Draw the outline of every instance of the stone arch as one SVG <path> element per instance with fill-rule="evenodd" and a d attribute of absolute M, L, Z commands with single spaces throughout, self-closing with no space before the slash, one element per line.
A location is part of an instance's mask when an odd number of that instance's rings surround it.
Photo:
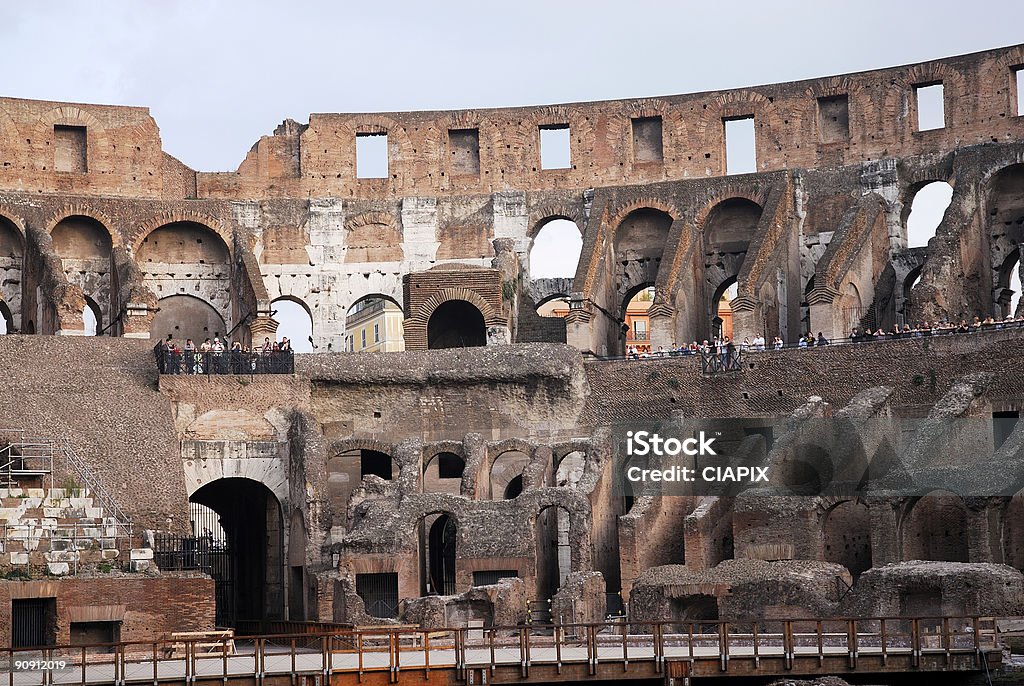
<path fill-rule="evenodd" d="M 214 233 L 220 238 L 227 250 L 230 262 L 233 257 L 233 252 L 232 248 L 234 240 L 232 232 L 224 227 L 220 221 L 206 214 L 192 210 L 173 210 L 153 217 L 148 221 L 139 226 L 131 243 L 131 251 L 133 255 L 137 254 L 143 243 L 151 233 L 163 227 L 175 224 L 196 224 Z"/>
<path fill-rule="evenodd" d="M 826 507 L 821 514 L 822 540 L 822 559 L 840 564 L 847 568 L 855 579 L 872 566 L 870 533 L 870 514 L 866 505 L 858 499 L 837 499 Z"/>
<path fill-rule="evenodd" d="M 489 492 L 492 500 L 507 499 L 507 490 L 516 478 L 520 479 L 520 485 L 519 492 L 522 492 L 522 475 L 529 465 L 531 460 L 531 453 L 510 446 L 498 453 L 489 465 L 488 476 Z"/>
<path fill-rule="evenodd" d="M 463 300 L 449 300 L 436 307 L 427 322 L 427 349 L 434 349 L 472 347 L 481 347 L 487 344 L 487 333 L 483 313 L 471 303 Z"/>
<path fill-rule="evenodd" d="M 1010 312 L 1013 296 L 1010 290 L 1010 282 L 1014 275 L 1012 271 L 1020 255 L 1020 244 L 1024 242 L 1024 164 L 1019 163 L 1001 167 L 991 173 L 984 185 L 986 202 L 983 223 L 985 233 L 989 238 L 989 248 L 992 272 L 993 301 L 996 313 L 1003 316 L 1016 313 Z"/>
<path fill-rule="evenodd" d="M 47 232 L 52 236 L 55 230 L 60 224 L 76 217 L 83 217 L 91 220 L 102 227 L 107 232 L 112 249 L 121 245 L 120 233 L 114 229 L 114 222 L 103 212 L 85 204 L 76 203 L 63 206 L 52 214 L 46 222 Z"/>
<path fill-rule="evenodd" d="M 314 348 L 313 342 L 314 332 L 314 325 L 313 312 L 304 300 L 294 295 L 282 295 L 271 300 L 271 310 L 275 312 L 274 317 L 278 324 L 276 331 L 276 338 L 282 338 L 287 337 L 291 345 L 291 349 L 296 352 L 312 352 Z M 280 303 L 287 303 L 285 311 L 281 312 Z M 277 310 L 275 311 L 275 304 L 279 304 Z"/>
<path fill-rule="evenodd" d="M 459 452 L 448 449 L 435 449 L 429 457 L 425 457 L 422 470 L 422 491 L 426 493 L 439 492 L 455 495 L 461 495 L 463 477 L 465 473 L 466 463 L 464 455 Z"/>
<path fill-rule="evenodd" d="M 111 323 L 118 314 L 113 310 L 119 301 L 115 288 L 113 248 L 117 237 L 99 217 L 104 217 L 101 213 L 79 206 L 65 208 L 69 214 L 59 213 L 60 218 L 52 220 L 48 228 L 51 238 L 53 250 L 60 259 L 62 270 L 68 282 L 80 289 L 84 297 L 93 301 L 99 308 L 99 321 Z M 80 316 L 83 312 L 81 307 L 89 301 L 83 301 L 76 309 Z"/>
<path fill-rule="evenodd" d="M 345 224 L 345 263 L 382 262 L 400 262 L 405 258 L 402 247 L 403 237 L 401 231 L 397 228 L 393 217 L 390 213 L 378 212 L 365 212 L 346 219 Z"/>
<path fill-rule="evenodd" d="M 574 204 L 563 202 L 549 202 L 531 209 L 529 216 L 529 227 L 526 237 L 534 239 L 543 227 L 552 220 L 561 219 L 573 222 L 582 233 L 582 227 L 585 223 L 585 217 L 580 207 Z"/>
<path fill-rule="evenodd" d="M 189 500 L 214 510 L 226 535 L 227 552 L 231 560 L 226 575 L 214 580 L 217 587 L 217 624 L 223 626 L 235 626 L 236 621 L 284 618 L 285 538 L 286 502 L 262 480 L 241 474 L 222 475 L 189 491 Z M 201 460 L 205 462 L 226 462 L 222 460 Z"/>
<path fill-rule="evenodd" d="M 453 512 L 445 510 L 432 510 L 419 517 L 414 525 L 419 542 L 420 592 L 424 595 L 454 595 L 456 591 L 459 525 L 457 516 Z"/>
<path fill-rule="evenodd" d="M 655 285 L 657 280 L 673 221 L 672 215 L 660 210 L 651 208 L 638 208 L 626 215 L 619 224 L 615 225 L 612 249 L 614 264 L 612 277 L 618 296 L 622 297 L 642 287 Z"/>
<path fill-rule="evenodd" d="M 529 275 L 531 279 L 544 278 L 574 278 L 582 258 L 583 234 L 579 224 L 573 220 L 563 216 L 552 215 L 536 223 L 529 255 Z"/>
<path fill-rule="evenodd" d="M 0 204 L 0 312 L 5 324 L 4 333 L 13 333 L 21 328 L 22 313 L 23 275 L 25 244 L 24 224 L 15 215 L 7 213 L 5 208 Z"/>
<path fill-rule="evenodd" d="M 923 496 L 910 499 L 905 506 L 900 524 L 903 560 L 927 560 L 957 562 L 969 562 L 968 515 L 966 506 L 960 496 L 948 492 L 934 491 Z"/>
<path fill-rule="evenodd" d="M 225 321 L 216 308 L 203 298 L 188 294 L 175 294 L 159 299 L 158 310 L 154 316 L 150 328 L 150 340 L 165 340 L 169 335 L 183 346 L 190 338 L 197 347 L 207 338 L 226 335 L 227 330 Z"/>
<path fill-rule="evenodd" d="M 446 302 L 453 300 L 463 300 L 475 306 L 483 315 L 485 324 L 489 326 L 504 324 L 501 313 L 497 311 L 476 292 L 462 287 L 451 287 L 439 290 L 422 303 L 414 316 L 425 323 L 437 308 Z"/>

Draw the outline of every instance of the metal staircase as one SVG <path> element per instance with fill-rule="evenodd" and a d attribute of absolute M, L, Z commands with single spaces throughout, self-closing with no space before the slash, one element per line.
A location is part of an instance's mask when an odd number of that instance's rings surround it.
<path fill-rule="evenodd" d="M 0 429 L 0 488 L 16 488 L 25 481 L 39 480 L 42 488 L 53 488 L 54 460 L 58 462 L 65 472 L 74 476 L 80 487 L 87 491 L 96 503 L 103 508 L 107 517 L 113 518 L 123 535 L 132 536 L 132 522 L 104 485 L 101 479 L 78 454 L 66 438 L 55 439 L 30 436 L 23 429 Z"/>

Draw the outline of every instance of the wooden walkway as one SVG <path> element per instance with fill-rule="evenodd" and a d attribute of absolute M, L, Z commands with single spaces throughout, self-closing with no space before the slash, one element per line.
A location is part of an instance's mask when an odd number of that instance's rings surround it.
<path fill-rule="evenodd" d="M 310 625 L 289 622 L 295 633 L 235 639 L 237 653 L 224 650 L 212 657 L 191 647 L 183 654 L 166 652 L 167 642 L 109 644 L 22 651 L 7 649 L 0 654 L 0 686 L 44 686 L 52 684 L 239 684 L 323 686 L 335 683 L 407 683 L 466 684 L 525 682 L 544 683 L 593 679 L 661 679 L 670 684 L 688 684 L 690 677 L 798 676 L 919 672 L 976 672 L 997 667 L 1001 658 L 999 624 L 994 618 L 950 617 L 763 621 L 754 623 L 696 622 L 692 624 L 611 622 L 602 624 L 431 630 L 387 629 L 310 631 Z"/>

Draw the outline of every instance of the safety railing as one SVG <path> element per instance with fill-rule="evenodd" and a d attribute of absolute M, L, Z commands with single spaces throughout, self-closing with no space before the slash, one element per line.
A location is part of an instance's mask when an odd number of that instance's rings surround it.
<path fill-rule="evenodd" d="M 1024 320 L 1013 320 L 986 324 L 968 325 L 964 327 L 938 327 L 926 329 L 918 328 L 898 331 L 887 331 L 879 334 L 832 338 L 820 343 L 816 337 L 813 343 L 802 341 L 784 343 L 780 345 L 767 341 L 761 346 L 732 339 L 734 347 L 742 353 L 768 353 L 781 350 L 806 349 L 810 350 L 834 346 L 863 345 L 904 340 L 924 340 L 953 337 L 961 337 L 1001 331 L 1015 331 L 1024 332 Z M 593 357 L 600 361 L 631 360 L 644 360 L 674 358 L 700 358 L 707 354 L 722 354 L 722 350 L 711 343 L 707 346 L 699 345 L 695 347 L 688 345 L 656 349 L 649 352 L 639 352 L 618 356 Z"/>
<path fill-rule="evenodd" d="M 349 673 L 423 671 L 425 678 L 431 669 L 454 669 L 463 680 L 468 669 L 516 668 L 522 678 L 529 678 L 531 667 L 544 665 L 560 673 L 564 665 L 580 664 L 593 676 L 601 664 L 621 664 L 625 670 L 631 662 L 649 661 L 660 674 L 667 662 L 704 660 L 719 664 L 721 672 L 728 672 L 730 660 L 742 659 L 759 667 L 761 658 L 772 657 L 775 666 L 781 658 L 785 670 L 793 669 L 794 660 L 846 660 L 849 670 L 856 671 L 860 660 L 871 656 L 873 666 L 899 657 L 913 668 L 969 671 L 982 670 L 988 653 L 999 650 L 999 631 L 995 618 L 967 617 L 770 620 L 746 622 L 705 621 L 683 622 L 617 622 L 428 630 L 403 628 L 349 629 L 288 622 L 283 628 L 304 629 L 283 634 L 237 638 L 129 642 L 56 647 L 0 649 L 0 684 L 31 684 L 190 683 L 206 678 L 256 678 L 257 682 L 272 674 L 325 677 L 342 671 Z"/>
<path fill-rule="evenodd" d="M 214 351 L 169 350 L 162 344 L 158 344 L 154 349 L 159 373 L 167 375 L 244 375 L 267 374 L 294 374 L 294 354 L 291 350 L 263 352 L 249 352 L 234 350 Z"/>
<path fill-rule="evenodd" d="M 29 436 L 24 429 L 0 429 L 0 487 L 8 488 L 13 487 L 25 479 L 39 478 L 45 488 L 47 479 L 52 488 L 53 458 L 53 443 L 48 439 Z"/>

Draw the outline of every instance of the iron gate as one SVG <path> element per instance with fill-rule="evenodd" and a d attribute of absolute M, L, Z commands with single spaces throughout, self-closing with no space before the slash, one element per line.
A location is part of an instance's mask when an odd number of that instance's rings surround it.
<path fill-rule="evenodd" d="M 12 648 L 30 648 L 41 647 L 54 644 L 55 604 L 55 598 L 34 598 L 30 599 L 12 599 L 12 639 L 11 644 Z"/>
<path fill-rule="evenodd" d="M 232 559 L 227 539 L 215 537 L 209 533 L 197 536 L 183 536 L 165 533 L 155 533 L 154 538 L 154 562 L 163 571 L 179 570 L 184 571 L 191 570 L 200 571 L 211 576 L 215 582 L 216 626 L 233 627 L 237 619 L 235 609 Z"/>
<path fill-rule="evenodd" d="M 356 575 L 356 593 L 363 599 L 367 614 L 381 618 L 396 618 L 398 613 L 398 582 L 397 573 L 368 573 Z"/>

